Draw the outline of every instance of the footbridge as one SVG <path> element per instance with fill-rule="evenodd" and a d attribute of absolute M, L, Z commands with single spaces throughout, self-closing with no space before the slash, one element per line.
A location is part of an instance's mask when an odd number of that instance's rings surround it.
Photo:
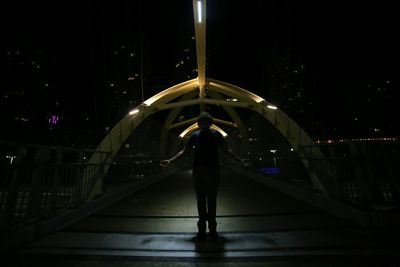
<path fill-rule="evenodd" d="M 198 77 L 167 88 L 145 101 L 129 112 L 112 128 L 94 150 L 4 142 L 0 142 L 2 157 L 0 169 L 0 212 L 1 248 L 8 266 L 48 266 L 58 264 L 81 266 L 96 265 L 100 262 L 106 266 L 128 265 L 135 266 L 194 266 L 213 264 L 224 266 L 258 266 L 267 262 L 281 266 L 318 266 L 329 261 L 330 266 L 345 266 L 394 263 L 399 253 L 398 236 L 400 184 L 399 179 L 399 140 L 334 140 L 316 142 L 291 118 L 271 102 L 245 89 L 226 82 L 206 77 L 206 0 L 193 0 Z M 159 161 L 173 154 L 184 145 L 186 138 L 197 129 L 196 118 L 200 111 L 209 111 L 215 119 L 212 128 L 222 133 L 231 147 L 251 163 L 244 168 L 225 155 L 222 159 L 222 182 L 218 196 L 217 217 L 220 240 L 195 240 L 197 213 L 189 158 L 184 158 L 166 168 L 160 166 Z"/>

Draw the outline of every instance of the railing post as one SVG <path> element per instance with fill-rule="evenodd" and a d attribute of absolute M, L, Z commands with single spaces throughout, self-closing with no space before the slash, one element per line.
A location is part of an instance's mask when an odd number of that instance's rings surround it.
<path fill-rule="evenodd" d="M 362 169 L 368 167 L 363 160 L 363 155 L 360 147 L 360 143 L 356 143 L 352 142 L 353 143 L 349 143 L 349 147 L 351 155 L 351 159 L 354 172 L 354 179 L 356 183 L 356 188 L 357 192 L 356 192 L 359 196 L 361 202 L 360 204 L 364 206 L 367 204 L 368 200 L 368 192 L 369 194 L 368 186 L 365 180 L 366 178 L 366 171 Z"/>
<path fill-rule="evenodd" d="M 59 182 L 60 178 L 60 171 L 61 165 L 60 165 L 56 163 L 56 164 L 52 166 L 49 170 L 50 173 L 52 178 L 49 185 L 50 186 L 49 191 L 51 193 L 50 200 L 49 205 L 50 203 L 49 211 L 51 214 L 55 214 L 57 209 L 58 195 L 60 184 Z"/>
<path fill-rule="evenodd" d="M 83 204 L 84 200 L 85 185 L 84 172 L 85 168 L 84 165 L 79 164 L 76 170 L 74 179 L 76 179 L 77 183 L 76 198 L 75 202 L 75 206 L 79 206 Z"/>
<path fill-rule="evenodd" d="M 14 215 L 15 212 L 18 195 L 19 189 L 19 175 L 18 171 L 21 171 L 20 169 L 18 170 L 14 167 L 15 163 L 13 167 L 12 164 L 9 169 L 8 173 L 10 176 L 10 181 L 9 185 L 7 189 L 8 190 L 7 195 L 5 202 L 4 219 L 2 223 L 2 224 L 7 225 L 11 225 Z"/>
<path fill-rule="evenodd" d="M 49 148 L 45 147 L 39 147 L 36 154 L 35 161 L 32 167 L 32 175 L 30 181 L 30 197 L 28 205 L 27 214 L 28 218 L 38 217 L 41 213 L 41 209 L 47 207 L 42 207 L 42 204 L 44 204 L 44 198 L 49 197 L 43 195 L 49 191 L 45 190 L 46 185 L 45 184 L 46 168 L 44 164 L 48 164 L 49 158 Z"/>
<path fill-rule="evenodd" d="M 394 204 L 397 206 L 400 204 L 400 181 L 398 176 L 400 172 L 400 168 L 398 163 L 400 162 L 399 151 L 395 152 L 395 150 L 391 151 L 390 152 L 388 146 L 384 146 L 383 154 L 384 160 L 385 163 L 383 167 L 386 171 L 387 179 L 389 184 L 389 188 L 392 190 L 393 196 L 392 196 Z"/>
<path fill-rule="evenodd" d="M 7 176 L 9 176 L 9 183 L 6 188 L 7 194 L 5 201 L 5 215 L 4 224 L 11 224 L 16 213 L 18 198 L 20 192 L 21 180 L 21 176 L 27 173 L 26 165 L 27 149 L 26 147 L 17 147 L 16 157 L 14 161 L 10 163 L 9 168 L 7 172 Z M 21 198 L 26 197 L 22 195 Z M 23 198 L 20 202 L 23 202 Z"/>
<path fill-rule="evenodd" d="M 64 154 L 62 149 L 58 149 L 56 150 L 55 161 L 55 165 L 52 169 L 52 176 L 53 178 L 51 186 L 52 187 L 51 194 L 51 200 L 50 205 L 51 205 L 50 209 L 52 214 L 56 213 L 58 202 L 59 194 L 61 194 L 63 190 L 61 190 L 61 179 L 63 171 L 65 172 L 65 168 L 62 164 L 62 162 Z"/>

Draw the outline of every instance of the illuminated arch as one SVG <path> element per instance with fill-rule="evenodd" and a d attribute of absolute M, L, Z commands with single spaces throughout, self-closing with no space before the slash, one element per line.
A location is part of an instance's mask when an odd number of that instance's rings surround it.
<path fill-rule="evenodd" d="M 200 129 L 197 123 L 196 123 L 194 124 L 193 124 L 184 130 L 179 136 L 179 137 L 184 138 L 188 136 L 192 133 Z M 228 134 L 222 129 L 216 125 L 214 124 L 212 124 L 210 128 L 221 133 L 223 137 L 226 137 Z"/>
<path fill-rule="evenodd" d="M 303 148 L 313 144 L 313 141 L 303 129 L 293 120 L 282 111 L 257 95 L 235 85 L 212 79 L 206 78 L 206 0 L 199 1 L 193 0 L 193 8 L 194 16 L 197 66 L 198 78 L 181 83 L 165 90 L 148 99 L 122 119 L 107 135 L 98 146 L 96 150 L 111 151 L 110 155 L 105 159 L 103 153 L 95 153 L 90 159 L 89 163 L 101 163 L 105 160 L 110 164 L 123 144 L 135 128 L 145 119 L 152 114 L 162 110 L 171 110 L 169 115 L 164 125 L 161 141 L 166 140 L 166 129 L 170 129 L 173 125 L 174 120 L 182 108 L 193 105 L 199 105 L 202 111 L 206 105 L 218 105 L 224 108 L 234 122 L 228 122 L 216 119 L 214 122 L 230 124 L 245 133 L 242 122 L 233 108 L 243 108 L 253 110 L 261 115 L 272 124 L 289 143 L 302 161 L 315 187 L 327 194 L 325 187 L 319 178 L 311 168 L 307 157 L 315 157 L 324 158 L 318 147 L 307 151 Z M 91 195 L 92 197 L 101 192 L 103 177 L 97 180 Z M 193 124 L 195 117 L 180 124 Z M 109 165 L 104 166 L 104 176 L 108 172 Z M 222 96 L 228 96 L 232 102 Z M 194 98 L 197 93 L 198 97 Z"/>
<path fill-rule="evenodd" d="M 206 104 L 232 108 L 243 108 L 253 110 L 261 115 L 272 124 L 289 143 L 299 155 L 315 186 L 325 193 L 327 192 L 320 180 L 309 168 L 310 164 L 306 158 L 309 156 L 314 156 L 323 157 L 322 152 L 318 149 L 313 149 L 310 154 L 302 148 L 313 144 L 312 140 L 304 130 L 293 120 L 282 111 L 264 99 L 244 89 L 234 85 L 213 79 L 207 79 L 206 93 L 210 90 L 210 96 L 217 96 L 217 98 L 203 98 L 199 97 L 194 99 L 184 97 L 185 95 L 190 94 L 199 90 L 197 79 L 192 79 L 183 83 L 173 86 L 148 99 L 135 109 L 130 112 L 110 131 L 98 146 L 96 150 L 107 151 L 111 151 L 110 155 L 107 160 L 110 164 L 118 152 L 122 145 L 138 125 L 149 116 L 161 110 L 174 110 L 181 109 L 187 106 Z M 100 153 L 95 153 L 89 161 L 91 163 L 98 163 L 102 162 L 104 155 Z M 101 192 L 103 180 L 99 178 L 93 191 L 93 196 Z M 109 166 L 104 166 L 104 173 L 107 173 Z M 222 99 L 221 95 L 227 96 L 231 99 Z M 173 123 L 172 119 L 167 127 L 171 127 Z M 175 102 L 170 101 L 180 98 L 181 99 Z M 228 101 L 234 99 L 238 101 Z"/>
<path fill-rule="evenodd" d="M 167 157 L 167 140 L 168 132 L 173 128 L 180 125 L 173 123 L 183 108 L 184 107 L 179 107 L 181 108 L 176 108 L 171 110 L 168 115 L 164 123 L 161 134 L 160 141 L 160 154 Z M 247 133 L 246 129 L 240 117 L 234 108 L 229 106 L 224 106 L 222 107 L 231 119 L 235 125 L 230 125 L 238 129 L 241 136 L 241 143 L 242 151 L 247 151 L 248 144 Z M 225 100 L 225 99 L 221 94 L 214 91 L 208 91 L 207 94 L 212 98 L 216 99 Z M 191 92 L 181 97 L 180 100 L 183 101 L 195 98 L 198 92 Z M 194 122 L 189 120 L 188 124 Z"/>

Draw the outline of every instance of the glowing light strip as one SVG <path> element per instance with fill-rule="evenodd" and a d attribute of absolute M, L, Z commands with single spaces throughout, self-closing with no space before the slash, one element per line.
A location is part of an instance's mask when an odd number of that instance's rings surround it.
<path fill-rule="evenodd" d="M 154 103 L 162 99 L 166 96 L 170 94 L 173 94 L 177 92 L 188 92 L 193 89 L 194 86 L 198 84 L 198 80 L 196 77 L 195 79 L 189 80 L 171 87 L 155 95 L 148 99 L 143 102 L 146 106 L 150 106 Z"/>
<path fill-rule="evenodd" d="M 215 130 L 221 133 L 223 137 L 225 137 L 229 135 L 223 130 L 219 127 L 213 124 L 211 127 L 211 129 Z"/>
<path fill-rule="evenodd" d="M 139 110 L 137 109 L 135 109 L 131 111 L 130 110 L 129 115 L 133 115 L 139 113 Z"/>
<path fill-rule="evenodd" d="M 202 23 L 202 8 L 201 1 L 197 1 L 197 5 L 198 17 L 198 23 Z"/>
<path fill-rule="evenodd" d="M 277 109 L 277 107 L 272 105 L 267 105 L 267 108 L 275 110 Z"/>

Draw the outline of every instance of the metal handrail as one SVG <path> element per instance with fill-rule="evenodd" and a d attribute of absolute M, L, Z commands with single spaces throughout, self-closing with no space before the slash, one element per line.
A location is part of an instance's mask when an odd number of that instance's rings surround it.
<path fill-rule="evenodd" d="M 60 150 L 65 151 L 71 151 L 89 153 L 95 153 L 108 154 L 111 152 L 109 151 L 104 151 L 92 149 L 87 149 L 77 148 L 58 146 L 50 146 L 38 144 L 27 144 L 22 142 L 8 141 L 0 140 L 0 146 L 6 146 L 32 148 L 43 148 Z"/>
<path fill-rule="evenodd" d="M 400 169 L 399 164 L 400 160 L 398 142 L 389 142 L 376 144 L 375 148 L 370 142 L 366 144 L 362 142 L 349 142 L 345 143 L 339 143 L 337 147 L 333 144 L 324 144 L 314 145 L 310 148 L 317 146 L 324 148 L 323 146 L 327 146 L 325 157 L 307 157 L 308 153 L 303 153 L 304 157 L 298 157 L 296 153 L 291 154 L 287 153 L 271 155 L 256 155 L 253 162 L 256 167 L 248 169 L 256 172 L 260 172 L 259 166 L 273 162 L 279 167 L 291 168 L 296 157 L 300 163 L 300 159 L 306 159 L 309 164 L 306 170 L 316 173 L 325 184 L 328 190 L 330 198 L 354 206 L 363 210 L 373 210 L 383 212 L 397 212 L 400 205 Z M 270 178 L 275 178 L 285 182 L 291 182 L 281 173 L 276 172 L 269 174 Z M 305 186 L 309 189 L 313 189 L 313 183 L 296 183 L 297 186 Z M 384 147 L 387 143 L 391 149 Z M 258 161 L 257 158 L 262 160 Z M 308 149 L 304 147 L 302 149 Z"/>
<path fill-rule="evenodd" d="M 1 174 L 0 189 L 0 223 L 4 225 L 18 224 L 25 223 L 45 217 L 52 216 L 66 208 L 74 207 L 82 205 L 87 199 L 96 180 L 99 176 L 103 175 L 104 164 L 86 164 L 73 163 L 69 164 L 11 164 L 0 167 Z"/>
<path fill-rule="evenodd" d="M 84 149 L 21 143 L 0 141 L 0 224 L 9 226 L 28 223 L 44 217 L 52 216 L 67 208 L 81 205 L 85 203 L 97 179 L 102 178 L 110 152 Z M 105 155 L 100 162 L 93 164 L 88 163 L 88 158 L 95 154 Z"/>

